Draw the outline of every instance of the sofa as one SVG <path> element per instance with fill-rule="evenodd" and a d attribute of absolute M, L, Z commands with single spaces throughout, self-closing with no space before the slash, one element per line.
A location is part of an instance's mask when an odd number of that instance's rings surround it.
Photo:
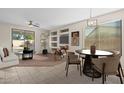
<path fill-rule="evenodd" d="M 9 55 L 5 57 L 3 49 L 3 47 L 0 47 L 0 68 L 10 67 L 11 66 L 18 65 L 19 63 L 19 61 L 18 56 L 17 56 L 13 53 L 11 51 L 7 51 L 9 52 Z"/>

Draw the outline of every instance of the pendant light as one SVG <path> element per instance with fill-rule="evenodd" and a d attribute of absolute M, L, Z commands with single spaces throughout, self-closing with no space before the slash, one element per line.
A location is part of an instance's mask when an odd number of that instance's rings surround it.
<path fill-rule="evenodd" d="M 97 19 L 93 18 L 92 15 L 92 9 L 90 7 L 90 17 L 87 21 L 87 26 L 94 27 L 98 26 L 97 25 Z"/>

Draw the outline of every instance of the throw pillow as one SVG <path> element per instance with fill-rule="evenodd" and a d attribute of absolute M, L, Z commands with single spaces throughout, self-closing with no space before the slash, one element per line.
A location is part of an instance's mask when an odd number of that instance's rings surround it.
<path fill-rule="evenodd" d="M 6 47 L 7 56 L 9 56 L 9 52 L 7 48 Z"/>
<path fill-rule="evenodd" d="M 3 48 L 4 56 L 5 57 L 9 56 L 9 52 L 7 48 Z"/>
<path fill-rule="evenodd" d="M 3 47 L 4 57 L 7 57 L 6 49 L 4 48 Z"/>

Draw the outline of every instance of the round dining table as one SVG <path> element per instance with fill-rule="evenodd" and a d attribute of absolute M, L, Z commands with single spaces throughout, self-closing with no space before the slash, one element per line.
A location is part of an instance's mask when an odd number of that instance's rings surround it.
<path fill-rule="evenodd" d="M 108 51 L 100 50 L 96 50 L 94 54 L 93 55 L 89 49 L 84 49 L 86 50 L 76 50 L 76 54 L 77 53 L 80 55 L 85 55 L 85 58 L 82 59 L 86 59 L 84 61 L 83 69 L 83 73 L 87 76 L 92 77 L 94 76 L 94 78 L 98 78 L 102 76 L 101 75 L 98 71 L 94 69 L 95 72 L 93 76 L 93 69 L 92 58 L 99 58 L 101 56 L 106 56 L 104 57 L 108 56 L 112 56 L 114 54 L 112 52 Z"/>

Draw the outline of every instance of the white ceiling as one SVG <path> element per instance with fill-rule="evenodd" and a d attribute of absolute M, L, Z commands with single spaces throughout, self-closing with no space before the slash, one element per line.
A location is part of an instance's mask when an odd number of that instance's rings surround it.
<path fill-rule="evenodd" d="M 14 24 L 25 26 L 28 26 L 27 22 L 30 20 L 34 21 L 36 23 L 40 24 L 40 27 L 45 29 L 49 29 L 54 28 L 54 27 L 63 25 L 79 21 L 89 18 L 90 14 L 90 9 L 88 8 L 0 8 L 0 21 L 9 23 Z M 96 16 L 111 12 L 116 11 L 121 9 L 119 8 L 96 8 L 92 9 L 92 16 Z"/>

